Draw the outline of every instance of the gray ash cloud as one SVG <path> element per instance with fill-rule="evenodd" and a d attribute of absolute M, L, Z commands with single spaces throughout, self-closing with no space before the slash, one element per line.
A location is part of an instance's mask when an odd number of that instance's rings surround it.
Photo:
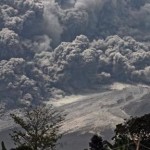
<path fill-rule="evenodd" d="M 73 40 L 77 35 L 82 34 L 86 35 L 87 36 L 91 39 L 96 38 L 105 38 L 110 35 L 116 34 L 122 37 L 124 36 L 128 36 L 129 35 L 135 37 L 136 39 L 144 41 L 145 40 L 149 40 L 150 38 L 149 27 L 150 29 L 150 1 L 148 0 L 78 0 L 74 1 L 68 0 L 55 0 L 62 6 L 54 5 L 53 4 L 52 10 L 49 6 L 52 14 L 58 19 L 60 24 L 63 29 L 63 31 L 61 34 L 62 40 L 66 40 L 67 41 L 71 39 Z"/>
<path fill-rule="evenodd" d="M 110 36 L 103 40 L 94 40 L 90 42 L 88 38 L 83 35 L 79 35 L 81 36 L 77 36 L 75 40 L 71 42 L 62 42 L 52 53 L 45 52 L 35 55 L 35 61 L 42 70 L 48 75 L 49 75 L 52 80 L 52 82 L 60 88 L 65 89 L 69 87 L 80 89 L 88 87 L 95 85 L 99 85 L 106 83 L 111 83 L 111 81 L 138 82 L 149 84 L 150 82 L 149 74 L 150 72 L 149 68 L 150 64 L 150 54 L 149 47 L 141 43 L 136 41 L 131 37 L 127 37 L 121 38 L 118 36 Z"/>
<path fill-rule="evenodd" d="M 150 37 L 150 2 L 147 0 L 76 0 L 65 0 L 50 1 L 46 0 L 42 1 L 34 0 L 0 0 L 0 89 L 1 101 L 7 102 L 10 106 L 18 103 L 27 105 L 31 103 L 34 103 L 69 93 L 88 88 L 99 86 L 102 84 L 108 84 L 114 81 L 132 82 L 139 83 L 150 84 L 150 48 L 149 44 L 141 43 L 149 41 Z"/>

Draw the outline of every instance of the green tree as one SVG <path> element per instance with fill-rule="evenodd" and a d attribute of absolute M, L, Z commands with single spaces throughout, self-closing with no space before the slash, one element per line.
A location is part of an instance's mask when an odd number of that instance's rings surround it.
<path fill-rule="evenodd" d="M 103 141 L 103 140 L 100 136 L 96 135 L 93 136 L 90 143 L 89 142 L 90 150 L 113 150 L 111 149 L 120 150 L 134 150 L 136 149 L 141 150 L 145 150 L 150 149 L 150 114 L 146 114 L 146 115 L 139 117 L 131 117 L 130 119 L 126 120 L 122 123 L 117 125 L 115 131 L 115 136 L 111 139 L 113 139 L 112 144 L 106 141 Z"/>
<path fill-rule="evenodd" d="M 34 150 L 42 150 L 51 149 L 51 150 L 55 149 L 57 141 L 61 136 L 59 133 L 59 129 L 63 120 L 64 120 L 64 115 L 62 115 L 60 111 L 57 111 L 52 105 L 48 107 L 46 106 L 39 106 L 33 107 L 29 109 L 25 109 L 23 115 L 10 114 L 16 124 L 20 126 L 21 127 L 20 131 L 19 128 L 12 130 L 11 137 L 14 142 L 15 145 L 20 146 L 25 146 L 29 147 Z"/>
<path fill-rule="evenodd" d="M 115 139 L 113 146 L 113 148 L 115 148 L 117 150 L 135 150 L 135 144 L 132 142 L 133 141 L 126 136 L 124 135 L 118 135 L 120 136 L 116 136 Z"/>
<path fill-rule="evenodd" d="M 139 141 L 141 143 L 138 145 L 145 145 L 142 147 L 140 147 L 140 150 L 145 150 L 144 146 L 149 147 L 150 147 L 150 114 L 146 114 L 146 115 L 139 117 L 131 117 L 130 119 L 126 120 L 124 121 L 126 122 L 117 125 L 115 131 L 115 136 L 114 138 L 115 142 L 115 146 L 120 143 L 120 145 L 125 145 L 129 144 L 128 148 L 132 149 L 136 149 L 134 148 L 137 147 Z"/>

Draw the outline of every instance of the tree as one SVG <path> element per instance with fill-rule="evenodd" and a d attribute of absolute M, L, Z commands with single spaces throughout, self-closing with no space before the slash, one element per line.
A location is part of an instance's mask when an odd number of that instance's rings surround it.
<path fill-rule="evenodd" d="M 101 136 L 95 135 L 91 138 L 91 143 L 90 141 L 89 146 L 90 150 L 104 150 L 103 140 Z"/>
<path fill-rule="evenodd" d="M 116 137 L 115 138 L 115 142 L 114 140 L 113 148 L 115 148 L 117 150 L 135 150 L 136 149 L 135 144 L 132 142 L 133 141 L 126 136 L 124 135 L 120 135 Z"/>
<path fill-rule="evenodd" d="M 91 139 L 90 144 L 89 142 L 89 150 L 109 150 L 113 148 L 113 146 L 107 141 L 102 139 L 102 137 L 98 135 L 94 135 Z M 88 150 L 88 149 L 84 149 L 87 150 Z"/>
<path fill-rule="evenodd" d="M 16 124 L 20 126 L 21 127 L 20 131 L 18 128 L 11 131 L 13 132 L 10 135 L 15 145 L 21 146 L 25 146 L 29 147 L 34 150 L 42 150 L 51 149 L 51 150 L 55 149 L 56 144 L 58 140 L 61 136 L 59 133 L 59 129 L 63 120 L 64 120 L 64 115 L 61 115 L 61 112 L 56 110 L 52 105 L 48 107 L 43 105 L 44 106 L 39 106 L 33 107 L 29 109 L 25 109 L 23 116 L 14 114 L 11 114 L 11 116 Z"/>
<path fill-rule="evenodd" d="M 125 120 L 125 122 L 117 125 L 115 131 L 115 135 L 114 139 L 116 144 L 120 142 L 123 146 L 123 144 L 127 144 L 127 140 L 128 138 L 128 143 L 133 143 L 131 144 L 130 144 L 130 148 L 134 146 L 135 147 L 140 146 L 138 145 L 143 145 L 147 147 L 150 147 L 150 114 L 146 114 L 146 115 L 139 117 L 132 117 L 130 118 L 131 119 Z M 140 147 L 140 150 L 145 150 L 145 148 L 144 147 Z"/>
<path fill-rule="evenodd" d="M 3 141 L 1 143 L 2 150 L 7 150 Z"/>
<path fill-rule="evenodd" d="M 139 117 L 132 117 L 129 119 L 124 121 L 124 123 L 118 124 L 116 127 L 115 132 L 115 136 L 111 139 L 113 139 L 113 144 L 112 144 L 107 141 L 103 141 L 103 140 L 100 136 L 96 135 L 93 136 L 90 143 L 89 142 L 90 150 L 113 150 L 111 149 L 120 150 L 145 150 L 150 149 L 150 114 L 146 114 L 146 115 Z"/>

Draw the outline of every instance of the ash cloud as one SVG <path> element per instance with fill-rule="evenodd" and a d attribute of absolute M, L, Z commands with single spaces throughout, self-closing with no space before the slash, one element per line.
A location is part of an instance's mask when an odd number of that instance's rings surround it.
<path fill-rule="evenodd" d="M 43 70 L 45 69 L 45 73 L 50 76 L 54 85 L 55 85 L 59 88 L 64 90 L 81 89 L 94 86 L 99 86 L 102 84 L 110 83 L 113 81 L 132 82 L 136 82 L 148 84 L 150 83 L 149 73 L 150 69 L 149 70 L 150 62 L 150 52 L 148 47 L 141 43 L 136 41 L 131 37 L 127 37 L 121 38 L 118 36 L 110 36 L 103 40 L 96 40 L 90 41 L 85 35 L 77 36 L 75 40 L 71 42 L 64 42 L 59 45 L 53 52 L 48 55 L 48 53 L 44 53 L 35 55 L 35 61 L 39 68 Z M 73 89 L 66 89 L 71 87 Z"/>
<path fill-rule="evenodd" d="M 57 17 L 61 25 L 64 29 L 62 35 L 61 33 L 62 40 L 70 41 L 70 39 L 74 39 L 77 35 L 82 34 L 86 35 L 87 36 L 91 39 L 96 38 L 105 38 L 110 35 L 116 34 L 122 37 L 125 36 L 129 36 L 129 35 L 137 39 L 138 40 L 144 41 L 145 40 L 149 40 L 150 36 L 149 30 L 150 10 L 150 2 L 147 0 L 77 0 L 72 2 L 71 0 L 56 0 L 57 3 L 58 1 L 59 6 L 57 6 L 57 12 L 54 13 Z"/>
<path fill-rule="evenodd" d="M 147 0 L 66 0 L 54 0 L 50 1 L 46 0 L 42 1 L 32 0 L 0 0 L 0 87 L 1 101 L 5 102 L 11 107 L 14 103 L 27 105 L 52 98 L 63 96 L 67 93 L 72 93 L 86 89 L 100 86 L 103 84 L 108 84 L 114 81 L 132 82 L 139 83 L 150 84 L 150 44 L 142 43 L 143 41 L 149 43 L 150 37 L 150 2 Z"/>

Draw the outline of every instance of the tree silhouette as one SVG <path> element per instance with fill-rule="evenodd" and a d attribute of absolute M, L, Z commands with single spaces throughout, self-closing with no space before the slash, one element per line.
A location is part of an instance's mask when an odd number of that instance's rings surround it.
<path fill-rule="evenodd" d="M 38 106 L 27 109 L 26 109 L 23 114 L 23 116 L 18 115 L 14 114 L 11 114 L 11 116 L 16 124 L 20 126 L 21 127 L 20 131 L 19 129 L 14 129 L 12 133 L 10 134 L 12 139 L 13 140 L 15 145 L 20 146 L 25 146 L 29 147 L 34 150 L 39 150 L 37 149 L 46 150 L 47 148 L 50 149 L 54 149 L 56 145 L 57 141 L 61 136 L 58 132 L 62 122 L 64 119 L 64 115 L 61 115 L 61 112 L 57 111 L 53 106 L 45 107 L 47 106 Z"/>
<path fill-rule="evenodd" d="M 138 146 L 137 145 L 140 139 L 140 144 L 142 144 L 148 147 L 150 147 L 150 114 L 146 114 L 146 115 L 139 117 L 132 117 L 130 118 L 131 119 L 125 120 L 125 122 L 117 125 L 115 131 L 115 135 L 114 139 L 116 143 L 118 139 L 118 143 L 120 142 L 122 145 L 127 143 L 127 139 L 128 139 L 128 143 L 133 143 L 132 146 L 132 148 L 134 144 L 134 146 Z M 145 148 L 143 147 L 141 147 L 140 150 L 145 150 Z"/>
<path fill-rule="evenodd" d="M 3 141 L 1 143 L 2 150 L 7 150 Z"/>
<path fill-rule="evenodd" d="M 89 146 L 90 150 L 104 150 L 103 144 L 103 140 L 101 136 L 95 135 L 91 138 L 91 143 L 90 141 Z"/>
<path fill-rule="evenodd" d="M 112 144 L 107 141 L 103 141 L 102 137 L 97 135 L 94 135 L 91 139 L 90 143 L 89 144 L 89 149 L 92 150 L 109 150 L 113 149 L 120 150 L 134 150 L 136 149 L 141 150 L 145 150 L 150 149 L 150 114 L 146 114 L 146 115 L 138 117 L 132 117 L 129 119 L 124 121 L 124 123 L 118 124 L 116 127 L 115 132 L 115 136 L 111 139 L 113 139 Z"/>

